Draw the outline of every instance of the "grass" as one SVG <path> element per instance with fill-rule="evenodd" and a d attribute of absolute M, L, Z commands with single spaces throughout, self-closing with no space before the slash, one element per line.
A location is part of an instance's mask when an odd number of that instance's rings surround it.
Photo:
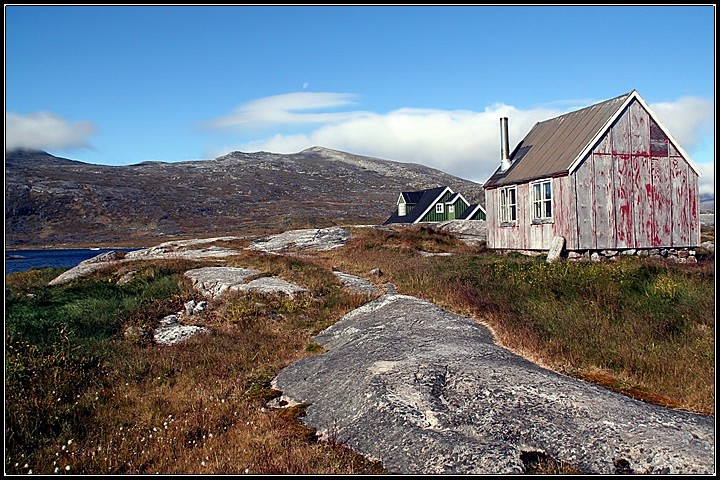
<path fill-rule="evenodd" d="M 714 415 L 714 259 L 710 256 L 696 264 L 673 264 L 645 258 L 624 257 L 615 262 L 545 264 L 545 257 L 497 256 L 428 227 L 393 229 L 355 228 L 347 247 L 301 258 L 246 251 L 224 264 L 256 269 L 306 287 L 308 293 L 294 297 L 235 293 L 210 301 L 210 308 L 192 322 L 210 328 L 210 332 L 174 346 L 156 347 L 144 335 L 126 336 L 129 327 L 150 331 L 163 316 L 180 311 L 187 299 L 201 300 L 182 273 L 191 268 L 218 263 L 181 261 L 141 262 L 124 268 L 137 270 L 131 282 L 120 285 L 117 281 L 125 271 L 102 270 L 85 279 L 48 288 L 47 283 L 63 270 L 43 269 L 6 276 L 6 473 L 148 474 L 385 474 L 380 464 L 353 453 L 332 439 L 319 441 L 314 431 L 302 425 L 303 405 L 287 409 L 270 409 L 266 402 L 280 394 L 269 383 L 283 367 L 299 359 L 323 351 L 311 337 L 371 298 L 342 289 L 331 268 L 366 277 L 377 267 L 384 273 L 376 283 L 392 282 L 400 293 L 415 295 L 488 325 L 500 344 L 547 367 L 653 403 Z M 572 468 L 538 454 L 527 456 L 528 473 L 573 473 Z M 420 252 L 453 253 L 449 256 L 425 256 Z"/>
<path fill-rule="evenodd" d="M 182 310 L 183 302 L 197 295 L 181 273 L 198 265 L 187 262 L 155 262 L 146 264 L 129 284 L 117 285 L 114 272 L 100 272 L 88 279 L 54 287 L 43 286 L 59 272 L 43 269 L 6 277 L 6 473 L 145 474 L 216 474 L 379 473 L 383 468 L 334 442 L 318 442 L 314 432 L 297 421 L 303 408 L 276 410 L 265 407 L 268 400 L 279 394 L 270 387 L 270 380 L 288 363 L 318 351 L 310 337 L 333 322 L 336 318 L 367 301 L 367 297 L 343 293 L 333 275 L 309 261 L 249 254 L 243 263 L 300 280 L 310 293 L 296 298 L 268 295 L 229 295 L 213 302 L 207 314 L 199 318 L 197 323 L 211 328 L 212 333 L 175 346 L 157 347 L 140 338 L 128 339 L 122 334 L 129 326 L 151 328 L 165 315 Z"/>

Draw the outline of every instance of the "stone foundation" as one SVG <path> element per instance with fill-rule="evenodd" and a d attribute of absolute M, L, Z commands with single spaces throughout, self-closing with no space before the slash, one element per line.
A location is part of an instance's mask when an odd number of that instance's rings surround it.
<path fill-rule="evenodd" d="M 609 250 L 590 250 L 565 252 L 564 257 L 569 261 L 589 261 L 594 262 L 611 261 L 616 260 L 622 256 L 637 256 L 668 260 L 675 263 L 697 263 L 695 248 L 652 248 L 650 249 L 631 249 Z"/>
<path fill-rule="evenodd" d="M 565 251 L 561 252 L 561 259 L 571 262 L 577 262 L 586 261 L 593 262 L 614 261 L 623 256 L 634 256 L 649 257 L 658 259 L 662 259 L 676 263 L 697 263 L 696 253 L 696 249 L 694 248 L 662 248 L 640 249 L 616 249 Z M 547 251 L 527 250 L 504 250 L 499 253 L 506 255 L 512 252 L 518 253 L 529 256 L 538 256 L 547 254 Z"/>

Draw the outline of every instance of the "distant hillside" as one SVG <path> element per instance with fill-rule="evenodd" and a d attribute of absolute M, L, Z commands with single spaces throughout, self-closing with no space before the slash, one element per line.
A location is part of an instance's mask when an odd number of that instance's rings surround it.
<path fill-rule="evenodd" d="M 714 204 L 715 206 L 714 198 L 714 194 L 706 193 L 699 196 L 700 205 L 699 207 L 700 213 L 714 213 Z"/>
<path fill-rule="evenodd" d="M 283 229 L 328 226 L 336 224 L 381 224 L 393 212 L 399 192 L 447 185 L 471 202 L 484 204 L 482 185 L 425 166 L 356 155 L 315 146 L 296 154 L 252 153 L 235 152 L 215 159 L 173 163 L 149 162 L 127 166 L 103 166 L 57 157 L 40 151 L 17 151 L 6 154 L 5 167 L 6 196 L 5 213 L 5 246 L 80 245 L 136 246 L 173 238 L 225 235 L 261 234 Z"/>

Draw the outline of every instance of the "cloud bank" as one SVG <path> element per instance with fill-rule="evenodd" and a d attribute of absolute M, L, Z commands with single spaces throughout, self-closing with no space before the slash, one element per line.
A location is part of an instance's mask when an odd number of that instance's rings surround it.
<path fill-rule="evenodd" d="M 216 127 L 231 128 L 240 133 L 255 120 L 268 124 L 275 122 L 277 125 L 312 126 L 308 132 L 289 134 L 276 134 L 266 138 L 224 147 L 210 152 L 211 156 L 219 156 L 236 150 L 248 152 L 265 151 L 280 153 L 294 153 L 315 145 L 390 160 L 423 164 L 466 179 L 483 183 L 493 172 L 500 161 L 500 117 L 508 117 L 509 142 L 511 150 L 529 131 L 536 122 L 546 120 L 596 102 L 590 100 L 560 109 L 551 105 L 533 109 L 522 110 L 506 104 L 493 104 L 482 111 L 403 108 L 383 114 L 355 111 L 324 113 L 306 112 L 317 108 L 344 107 L 352 104 L 353 95 L 345 94 L 305 92 L 262 98 L 239 107 L 234 114 L 212 122 Z M 691 152 L 713 128 L 713 106 L 711 101 L 694 97 L 683 97 L 677 101 L 651 104 L 651 108 L 685 150 Z M 712 162 L 700 164 L 696 161 L 702 173 L 700 180 L 701 193 L 714 192 L 714 166 Z"/>
<path fill-rule="evenodd" d="M 6 152 L 16 149 L 29 149 L 42 150 L 59 149 L 90 148 L 88 137 L 95 133 L 97 129 L 93 123 L 88 121 L 71 122 L 55 114 L 48 112 L 40 112 L 24 115 L 8 112 L 6 116 L 6 134 L 5 148 Z"/>

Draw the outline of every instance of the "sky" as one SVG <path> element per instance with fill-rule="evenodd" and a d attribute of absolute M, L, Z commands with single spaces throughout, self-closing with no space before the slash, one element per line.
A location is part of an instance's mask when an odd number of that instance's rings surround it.
<path fill-rule="evenodd" d="M 478 5 L 426 6 L 148 5 L 61 6 L 5 4 L 5 149 L 41 149 L 57 156 L 101 165 L 129 165 L 147 161 L 169 162 L 213 159 L 233 151 L 291 153 L 318 146 L 390 160 L 423 164 L 483 184 L 500 164 L 500 117 L 508 117 L 511 151 L 537 122 L 636 90 L 700 170 L 700 193 L 714 193 L 715 121 L 715 5 L 639 6 Z"/>

